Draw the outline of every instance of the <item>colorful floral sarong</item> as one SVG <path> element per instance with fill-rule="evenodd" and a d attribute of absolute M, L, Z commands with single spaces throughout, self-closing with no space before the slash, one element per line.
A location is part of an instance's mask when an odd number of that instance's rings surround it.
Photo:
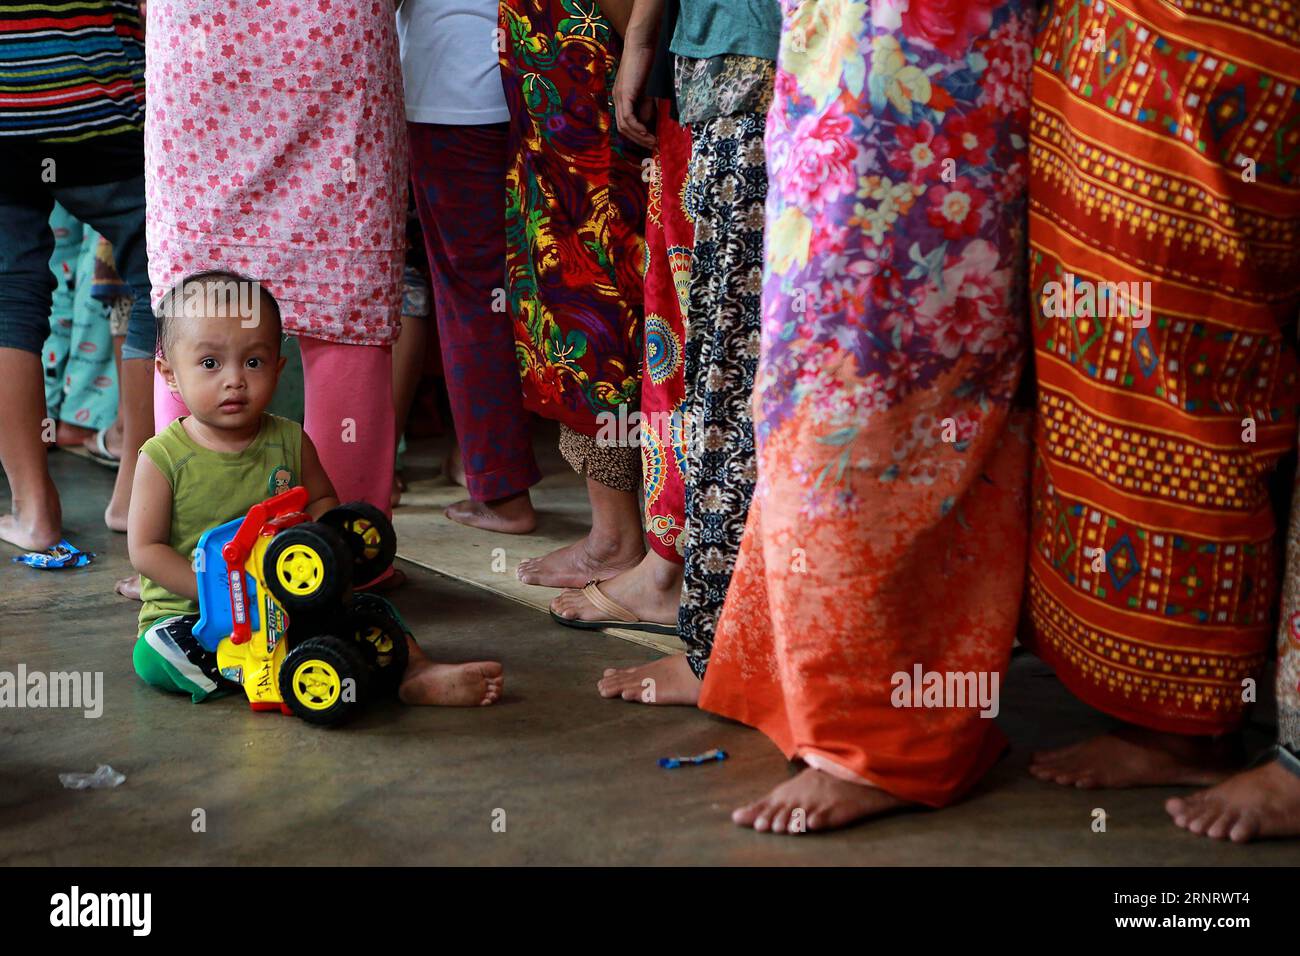
<path fill-rule="evenodd" d="M 1004 743 L 989 713 L 1009 657 L 1022 593 L 1027 524 L 1028 422 L 1010 412 L 1028 346 L 1021 274 L 1032 5 L 981 0 L 962 6 L 911 0 L 907 10 L 886 2 L 786 0 L 775 100 L 768 117 L 767 150 L 770 181 L 761 356 L 754 397 L 759 480 L 699 705 L 759 728 L 792 759 L 936 807 L 958 798 L 989 767 Z M 983 683 L 991 702 L 946 700 L 935 706 L 897 689 L 918 670 Z"/>
<path fill-rule="evenodd" d="M 643 153 L 613 130 L 611 96 L 619 43 L 594 0 L 501 0 L 500 23 L 505 35 L 501 59 L 510 119 L 511 164 L 507 182 L 507 303 L 512 316 L 526 408 L 595 437 L 602 413 L 617 415 L 620 404 L 637 408 L 641 353 L 646 183 L 643 178 Z"/>

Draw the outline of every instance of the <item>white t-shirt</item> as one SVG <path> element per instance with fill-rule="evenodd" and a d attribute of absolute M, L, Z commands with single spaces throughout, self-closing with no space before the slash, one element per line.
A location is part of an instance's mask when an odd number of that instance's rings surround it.
<path fill-rule="evenodd" d="M 405 90 L 406 117 L 409 121 L 454 125 L 475 125 L 505 122 L 509 119 L 498 58 L 498 0 L 405 0 L 396 12 Z"/>

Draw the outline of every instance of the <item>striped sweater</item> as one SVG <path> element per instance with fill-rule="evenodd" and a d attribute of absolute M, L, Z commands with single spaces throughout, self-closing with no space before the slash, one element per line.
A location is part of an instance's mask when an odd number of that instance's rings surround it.
<path fill-rule="evenodd" d="M 108 137 L 140 137 L 144 120 L 144 37 L 138 1 L 130 0 L 7 0 L 0 4 L 0 151 L 35 141 L 52 144 L 93 144 Z"/>

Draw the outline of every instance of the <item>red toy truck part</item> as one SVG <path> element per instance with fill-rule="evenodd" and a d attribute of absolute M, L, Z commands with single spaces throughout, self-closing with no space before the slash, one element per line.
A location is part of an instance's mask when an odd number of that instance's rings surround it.
<path fill-rule="evenodd" d="M 244 644 L 252 637 L 243 582 L 244 565 L 252 551 L 254 543 L 266 524 L 282 516 L 300 513 L 307 504 L 308 494 L 304 486 L 297 486 L 251 507 L 234 537 L 223 546 L 222 554 L 228 570 L 233 630 L 231 639 L 234 644 Z M 307 520 L 307 516 L 302 514 L 301 521 Z M 282 524 L 296 524 L 297 521 Z"/>

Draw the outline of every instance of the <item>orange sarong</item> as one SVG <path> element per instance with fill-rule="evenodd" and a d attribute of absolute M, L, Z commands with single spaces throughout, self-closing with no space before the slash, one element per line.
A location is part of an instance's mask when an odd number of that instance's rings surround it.
<path fill-rule="evenodd" d="M 922 680 L 968 678 L 996 696 L 1013 644 L 1023 586 L 1027 540 L 1028 420 L 1010 407 L 1027 355 L 1027 316 L 1021 294 L 1032 4 L 999 0 L 974 0 L 952 24 L 904 12 L 901 25 L 890 24 L 888 5 L 787 2 L 776 91 L 766 133 L 770 176 L 761 357 L 753 400 L 759 481 L 703 686 L 700 707 L 760 728 L 789 757 L 916 802 L 939 807 L 958 798 L 978 780 L 1005 744 L 988 709 L 967 698 L 919 693 Z"/>
<path fill-rule="evenodd" d="M 1168 733 L 1209 734 L 1231 730 L 1242 722 L 1250 684 L 1264 665 L 1278 603 L 1277 523 L 1267 483 L 1281 456 L 1297 443 L 1295 321 L 1300 293 L 1300 23 L 1294 3 L 1265 0 L 1249 5 L 1129 0 L 1104 4 L 1057 3 L 1040 26 L 1033 78 L 1029 238 L 1038 394 L 1029 602 L 1033 646 L 1080 699 L 1123 720 Z M 1145 296 L 1127 309 L 1101 308 L 1101 286 L 1122 283 Z"/>

